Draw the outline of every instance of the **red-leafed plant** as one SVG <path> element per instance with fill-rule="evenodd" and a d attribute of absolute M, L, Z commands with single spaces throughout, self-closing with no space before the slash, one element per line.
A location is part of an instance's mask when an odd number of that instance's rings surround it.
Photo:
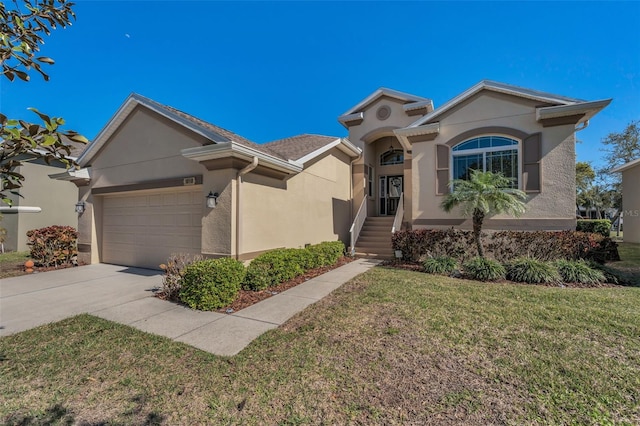
<path fill-rule="evenodd" d="M 72 264 L 77 256 L 77 240 L 78 234 L 75 228 L 68 226 L 60 226 L 56 225 L 27 231 L 28 244 L 30 247 L 30 256 L 38 266 L 48 267 Z"/>

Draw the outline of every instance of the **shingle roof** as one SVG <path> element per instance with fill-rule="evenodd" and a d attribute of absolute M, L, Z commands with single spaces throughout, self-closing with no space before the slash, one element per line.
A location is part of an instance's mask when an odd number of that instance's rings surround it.
<path fill-rule="evenodd" d="M 220 141 L 232 141 L 248 147 L 256 149 L 270 155 L 274 155 L 279 158 L 286 159 L 274 151 L 272 151 L 264 146 L 256 143 L 233 132 L 205 121 L 192 115 L 167 105 L 164 105 L 149 99 L 152 102 L 161 108 L 165 109 L 203 128 L 220 136 L 222 140 Z"/>
<path fill-rule="evenodd" d="M 287 159 L 293 160 L 297 160 L 312 152 L 317 150 L 330 143 L 336 141 L 337 137 L 309 134 L 300 135 L 273 141 L 268 143 L 263 146 Z"/>

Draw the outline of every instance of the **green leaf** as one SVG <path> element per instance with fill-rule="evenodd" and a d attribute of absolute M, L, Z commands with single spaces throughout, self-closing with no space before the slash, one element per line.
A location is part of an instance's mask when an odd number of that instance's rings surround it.
<path fill-rule="evenodd" d="M 44 63 L 53 64 L 55 63 L 53 59 L 48 57 L 38 57 L 37 60 Z"/>
<path fill-rule="evenodd" d="M 31 108 L 26 108 L 29 110 L 37 114 L 45 123 L 49 123 L 51 120 L 49 116 L 40 112 L 35 108 L 29 107 Z"/>
<path fill-rule="evenodd" d="M 89 140 L 85 137 L 79 134 L 71 134 L 67 133 L 66 136 L 72 141 L 82 143 L 89 143 Z"/>
<path fill-rule="evenodd" d="M 54 145 L 57 141 L 55 137 L 51 135 L 47 134 L 46 136 L 45 134 L 41 145 L 44 146 L 49 146 Z"/>

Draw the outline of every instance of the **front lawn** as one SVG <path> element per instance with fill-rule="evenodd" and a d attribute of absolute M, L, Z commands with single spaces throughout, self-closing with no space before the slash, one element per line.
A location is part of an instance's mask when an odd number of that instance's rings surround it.
<path fill-rule="evenodd" d="M 637 286 L 640 286 L 640 244 L 636 243 L 628 243 L 620 242 L 618 245 L 618 250 L 620 255 L 621 261 L 607 263 L 607 266 L 615 270 L 621 276 L 630 282 Z"/>
<path fill-rule="evenodd" d="M 316 424 L 640 424 L 640 288 L 565 289 L 511 284 L 486 284 L 378 267 L 360 276 L 273 331 L 266 333 L 234 358 L 216 357 L 188 346 L 86 315 L 0 339 L 0 423 L 11 424 Z"/>

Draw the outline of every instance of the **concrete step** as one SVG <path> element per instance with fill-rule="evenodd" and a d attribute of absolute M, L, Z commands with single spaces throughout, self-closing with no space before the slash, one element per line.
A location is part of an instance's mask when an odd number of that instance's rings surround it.
<path fill-rule="evenodd" d="M 377 244 L 381 244 L 389 246 L 391 245 L 391 238 L 388 234 L 383 236 L 361 236 L 358 240 L 357 245 L 363 245 L 371 243 Z"/>

